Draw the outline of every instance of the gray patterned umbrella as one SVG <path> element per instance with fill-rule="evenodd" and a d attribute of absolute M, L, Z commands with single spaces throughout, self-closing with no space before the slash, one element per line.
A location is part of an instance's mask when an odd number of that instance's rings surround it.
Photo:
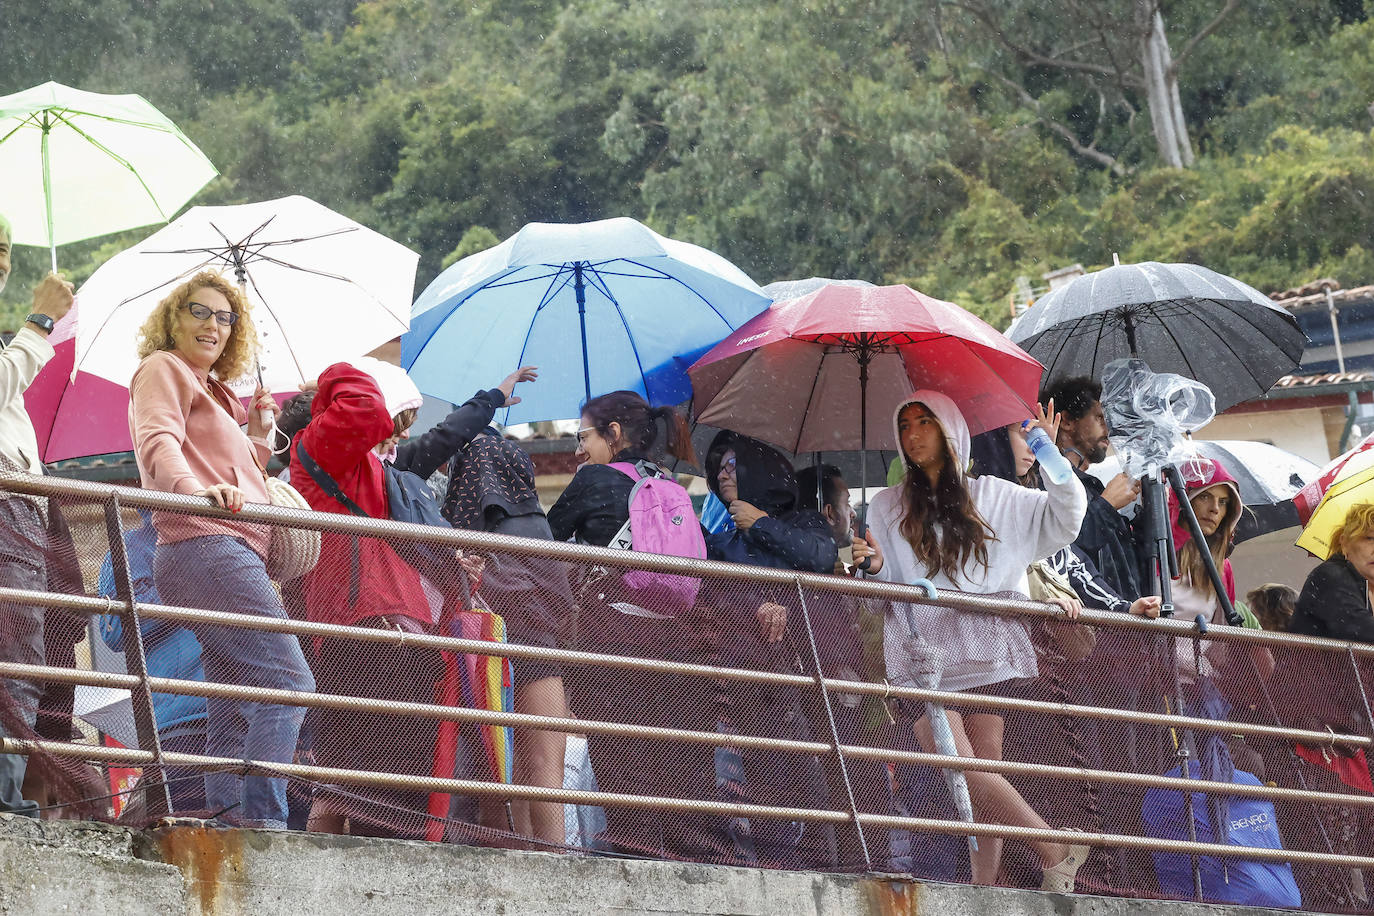
<path fill-rule="evenodd" d="M 1112 267 L 1084 275 L 1042 297 L 1008 329 L 1008 336 L 1046 366 L 1046 387 L 1065 377 L 1083 375 L 1099 378 L 1104 365 L 1118 358 L 1139 357 L 1156 373 L 1175 373 L 1204 383 L 1214 392 L 1217 412 L 1265 393 L 1277 379 L 1298 366 L 1306 341 L 1293 316 L 1266 296 L 1242 282 L 1194 264 L 1145 262 Z"/>

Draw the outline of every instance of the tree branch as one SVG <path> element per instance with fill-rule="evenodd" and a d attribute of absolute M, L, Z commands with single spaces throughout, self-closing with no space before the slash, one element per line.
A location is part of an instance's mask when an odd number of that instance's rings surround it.
<path fill-rule="evenodd" d="M 1225 18 L 1239 6 L 1239 0 L 1227 0 L 1226 4 L 1210 22 L 1191 38 L 1174 58 L 1168 74 L 1175 78 L 1183 63 L 1198 44 L 1214 32 L 1221 24 Z"/>
<path fill-rule="evenodd" d="M 1144 84 L 1132 77 L 1126 77 L 1117 69 L 1087 62 L 1048 56 L 1011 41 L 984 5 L 963 0 L 951 0 L 951 5 L 964 10 L 979 20 L 998 42 L 1025 62 L 1063 70 L 1090 73 L 1120 80 L 1123 86 L 1138 89 Z"/>
<path fill-rule="evenodd" d="M 1073 152 L 1108 169 L 1117 176 L 1123 177 L 1129 174 L 1129 170 L 1114 157 L 1097 149 L 1094 145 L 1084 146 L 1070 127 L 1045 115 L 1041 103 L 1030 94 L 1024 87 L 1005 77 L 980 66 L 979 68 L 990 75 L 1015 93 L 1023 103 L 1035 113 L 1039 121 L 1052 131 L 1060 135 L 1070 146 Z"/>

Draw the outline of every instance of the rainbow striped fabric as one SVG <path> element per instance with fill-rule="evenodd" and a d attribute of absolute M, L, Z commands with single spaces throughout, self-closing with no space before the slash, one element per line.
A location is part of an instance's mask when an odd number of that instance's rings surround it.
<path fill-rule="evenodd" d="M 514 711 L 511 660 L 494 656 L 465 654 L 459 667 L 461 678 L 460 690 L 461 704 L 472 708 L 506 712 Z M 497 725 L 482 725 L 481 732 L 490 772 L 493 779 L 508 784 L 513 781 L 513 729 Z M 455 614 L 452 621 L 452 635 L 466 639 L 502 643 L 507 642 L 504 620 L 498 615 L 485 609 L 470 609 Z"/>

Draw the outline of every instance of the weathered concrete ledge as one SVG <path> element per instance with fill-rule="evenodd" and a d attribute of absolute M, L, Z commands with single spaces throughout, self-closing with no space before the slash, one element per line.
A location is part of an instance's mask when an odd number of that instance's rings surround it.
<path fill-rule="evenodd" d="M 1076 896 L 884 879 L 528 853 L 420 843 L 303 834 L 180 827 L 142 832 L 102 824 L 36 821 L 0 815 L 0 914 L 19 916 L 116 916 L 459 916 L 604 916 L 972 916 L 991 913 L 1000 916 L 1259 916 L 1271 910 Z"/>

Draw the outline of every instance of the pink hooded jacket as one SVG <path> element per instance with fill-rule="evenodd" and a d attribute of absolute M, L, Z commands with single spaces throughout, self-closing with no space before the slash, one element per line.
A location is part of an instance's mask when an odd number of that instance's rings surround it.
<path fill-rule="evenodd" d="M 1214 485 L 1225 485 L 1231 492 L 1232 500 L 1219 528 L 1227 532 L 1227 538 L 1232 536 L 1244 506 L 1235 479 L 1220 462 L 1201 458 L 1181 468 L 1182 471 L 1201 470 L 1200 476 L 1183 475 L 1187 494 L 1190 500 L 1198 494 Z M 1176 552 L 1180 549 L 1191 540 L 1191 534 L 1181 516 L 1180 505 L 1171 489 L 1168 494 L 1169 514 Z M 1230 559 L 1223 561 L 1222 578 L 1229 598 L 1235 602 L 1235 583 Z"/>

